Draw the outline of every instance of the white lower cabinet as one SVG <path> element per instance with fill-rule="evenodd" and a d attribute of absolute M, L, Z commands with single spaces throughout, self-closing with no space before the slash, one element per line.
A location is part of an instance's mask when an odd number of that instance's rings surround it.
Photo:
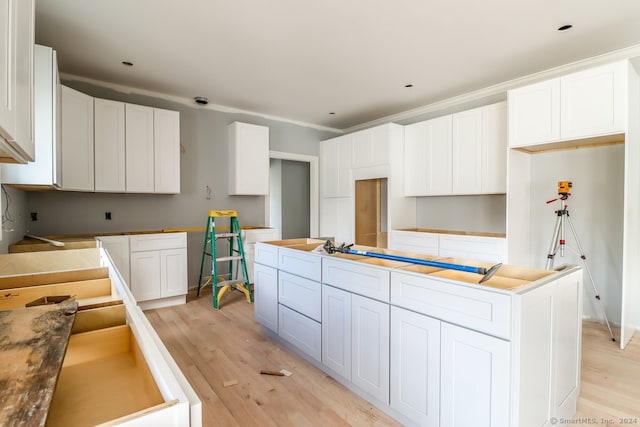
<path fill-rule="evenodd" d="M 330 369 L 350 381 L 351 377 L 352 332 L 351 327 L 352 318 L 351 311 L 351 293 L 326 285 L 322 285 L 322 363 Z"/>
<path fill-rule="evenodd" d="M 260 323 L 265 327 L 277 333 L 278 331 L 278 269 L 255 263 L 254 272 L 254 316 L 256 321 Z"/>
<path fill-rule="evenodd" d="M 391 407 L 421 426 L 439 426 L 440 396 L 440 321 L 436 319 L 403 309 L 391 306 L 391 334 L 390 355 L 391 359 L 390 378 L 390 403 Z"/>
<path fill-rule="evenodd" d="M 351 379 L 352 383 L 367 393 L 382 402 L 389 404 L 389 305 L 384 303 L 353 294 L 352 299 L 352 375 Z"/>
<path fill-rule="evenodd" d="M 137 302 L 161 298 L 160 279 L 161 270 L 160 265 L 160 251 L 146 251 L 144 252 L 137 252 L 131 253 L 130 259 L 131 275 L 131 283 L 130 285 L 132 293 Z"/>
<path fill-rule="evenodd" d="M 510 343 L 497 338 L 442 322 L 441 333 L 441 382 L 440 393 L 441 405 L 440 426 L 463 427 L 471 426 L 482 427 L 509 427 L 510 391 Z"/>
<path fill-rule="evenodd" d="M 281 304 L 279 306 L 279 335 L 284 339 L 316 360 L 321 362 L 321 324 Z"/>
<path fill-rule="evenodd" d="M 129 288 L 130 286 L 130 256 L 129 235 L 119 235 L 117 236 L 102 236 L 95 238 L 101 242 L 101 245 L 108 253 L 115 266 Z"/>

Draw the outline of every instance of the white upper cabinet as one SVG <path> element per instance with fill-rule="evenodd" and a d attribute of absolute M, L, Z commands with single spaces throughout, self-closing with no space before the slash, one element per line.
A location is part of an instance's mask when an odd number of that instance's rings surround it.
<path fill-rule="evenodd" d="M 357 132 L 352 135 L 353 139 L 352 146 L 352 168 L 359 168 L 383 165 L 389 163 L 389 145 L 390 141 L 389 132 L 389 126 L 383 125 Z"/>
<path fill-rule="evenodd" d="M 125 188 L 125 104 L 121 102 L 99 99 L 94 99 L 94 124 L 95 176 L 95 191 L 124 192 Z"/>
<path fill-rule="evenodd" d="M 34 93 L 34 0 L 0 0 L 0 162 L 23 163 L 34 160 L 35 151 L 34 136 L 34 107 L 33 103 Z"/>
<path fill-rule="evenodd" d="M 352 135 L 345 135 L 333 139 L 322 141 L 320 145 L 321 185 L 321 193 L 322 197 L 347 197 L 351 196 L 351 165 Z"/>
<path fill-rule="evenodd" d="M 154 108 L 154 180 L 156 193 L 170 193 L 175 194 L 180 193 L 180 112 Z"/>
<path fill-rule="evenodd" d="M 404 192 L 405 196 L 420 196 L 427 193 L 427 172 L 425 168 L 427 160 L 427 121 L 417 123 L 405 126 L 404 169 Z"/>
<path fill-rule="evenodd" d="M 481 174 L 482 148 L 481 144 L 482 122 L 482 112 L 480 108 L 477 108 L 459 113 L 453 114 L 452 119 L 453 130 L 452 137 L 452 190 L 453 194 L 477 194 L 481 193 Z"/>
<path fill-rule="evenodd" d="M 482 108 L 482 120 L 481 141 L 482 145 L 481 174 L 481 192 L 484 194 L 506 194 L 507 170 L 507 102 L 496 103 Z"/>
<path fill-rule="evenodd" d="M 66 190 L 83 191 L 94 191 L 94 128 L 93 97 L 62 85 L 61 90 L 61 165 L 62 169 L 61 174 L 62 188 Z"/>
<path fill-rule="evenodd" d="M 228 127 L 228 195 L 267 195 L 269 191 L 269 127 L 237 122 L 233 122 Z"/>
<path fill-rule="evenodd" d="M 126 192 L 150 193 L 154 192 L 154 114 L 152 107 L 129 104 L 125 104 L 126 133 Z"/>
<path fill-rule="evenodd" d="M 628 65 L 626 61 L 622 61 L 561 77 L 561 106 L 560 110 L 562 139 L 574 139 L 609 134 L 626 132 L 627 114 L 627 81 Z"/>
<path fill-rule="evenodd" d="M 628 64 L 625 60 L 575 73 L 512 90 L 508 92 L 509 110 L 509 147 L 523 147 L 555 142 L 589 138 L 626 132 Z"/>
<path fill-rule="evenodd" d="M 28 185 L 48 187 L 59 187 L 60 181 L 60 170 L 59 166 L 60 156 L 58 140 L 58 94 L 59 90 L 56 52 L 47 46 L 34 45 L 34 88 L 35 92 L 34 101 L 35 162 L 30 162 L 26 164 L 7 164 L 2 167 L 2 182 L 8 184 Z"/>

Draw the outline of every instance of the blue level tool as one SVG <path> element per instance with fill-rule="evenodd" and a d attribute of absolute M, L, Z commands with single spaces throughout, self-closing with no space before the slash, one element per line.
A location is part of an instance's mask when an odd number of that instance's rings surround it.
<path fill-rule="evenodd" d="M 354 244 L 346 245 L 344 243 L 337 247 L 328 239 L 323 247 L 327 253 L 332 254 L 337 252 L 342 253 L 351 254 L 383 259 L 403 262 L 440 268 L 467 272 L 484 275 L 478 283 L 482 283 L 490 279 L 498 270 L 503 265 L 500 263 L 488 268 L 449 263 L 402 256 L 393 255 L 361 250 L 350 249 Z"/>

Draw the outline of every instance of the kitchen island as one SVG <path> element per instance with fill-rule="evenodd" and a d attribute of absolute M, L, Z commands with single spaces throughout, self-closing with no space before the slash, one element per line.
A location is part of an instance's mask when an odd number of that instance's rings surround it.
<path fill-rule="evenodd" d="M 503 265 L 494 276 L 480 285 L 478 274 L 350 254 L 326 254 L 321 249 L 323 241 L 309 238 L 255 243 L 255 317 L 268 335 L 288 345 L 334 378 L 406 425 L 437 426 L 547 426 L 552 418 L 570 418 L 575 412 L 580 383 L 582 292 L 582 270 L 576 266 L 563 266 L 551 271 Z M 373 248 L 354 247 L 368 251 L 489 268 L 490 263 Z"/>

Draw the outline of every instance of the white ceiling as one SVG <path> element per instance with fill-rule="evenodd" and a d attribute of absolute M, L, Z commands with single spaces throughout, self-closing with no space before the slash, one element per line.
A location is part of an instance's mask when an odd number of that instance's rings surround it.
<path fill-rule="evenodd" d="M 554 67 L 640 43 L 640 0 L 631 0 L 295 0 L 36 0 L 36 42 L 57 49 L 60 72 L 190 99 L 201 95 L 214 104 L 337 129 L 347 128 Z M 571 22 L 575 28 L 565 32 L 556 31 L 558 27 Z M 132 68 L 120 64 L 123 59 L 135 63 Z"/>

